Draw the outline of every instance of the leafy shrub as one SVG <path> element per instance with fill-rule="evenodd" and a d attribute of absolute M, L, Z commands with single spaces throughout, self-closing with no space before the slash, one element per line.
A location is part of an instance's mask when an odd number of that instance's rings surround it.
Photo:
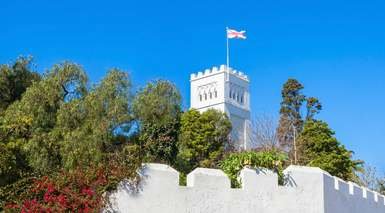
<path fill-rule="evenodd" d="M 259 151 L 261 152 L 250 151 L 238 153 L 233 153 L 227 156 L 220 164 L 221 169 L 227 174 L 231 181 L 232 186 L 237 188 L 241 186 L 240 182 L 237 178 L 241 170 L 246 166 L 254 168 L 259 167 L 266 168 L 272 170 L 278 174 L 280 184 L 283 183 L 283 163 L 287 158 L 286 154 L 274 150 L 269 151 Z"/>
<path fill-rule="evenodd" d="M 9 211 L 32 212 L 97 212 L 105 206 L 108 201 L 105 192 L 110 192 L 116 189 L 117 185 L 122 181 L 129 180 L 136 186 L 138 181 L 136 171 L 140 164 L 136 148 L 131 146 L 126 146 L 121 152 L 111 154 L 106 160 L 104 164 L 90 166 L 86 168 L 80 167 L 70 171 L 62 171 L 50 176 L 44 176 L 39 178 L 35 178 L 27 184 L 23 193 L 8 197 L 10 202 L 5 205 L 5 209 Z"/>

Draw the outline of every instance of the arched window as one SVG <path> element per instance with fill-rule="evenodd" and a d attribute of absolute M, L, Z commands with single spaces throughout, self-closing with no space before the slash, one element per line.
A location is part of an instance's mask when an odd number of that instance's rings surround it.
<path fill-rule="evenodd" d="M 239 93 L 237 93 L 236 95 L 236 99 L 239 103 Z"/>
<path fill-rule="evenodd" d="M 207 94 L 205 92 L 204 97 L 206 101 L 207 99 Z"/>
<path fill-rule="evenodd" d="M 240 102 L 243 103 L 243 93 L 240 99 Z"/>
<path fill-rule="evenodd" d="M 209 92 L 209 98 L 212 99 L 212 92 Z"/>
<path fill-rule="evenodd" d="M 214 93 L 214 97 L 217 98 L 217 91 L 215 89 Z"/>
<path fill-rule="evenodd" d="M 203 95 L 199 94 L 199 100 L 202 101 L 202 96 Z"/>
<path fill-rule="evenodd" d="M 231 99 L 232 97 L 232 91 L 230 89 L 229 96 Z"/>

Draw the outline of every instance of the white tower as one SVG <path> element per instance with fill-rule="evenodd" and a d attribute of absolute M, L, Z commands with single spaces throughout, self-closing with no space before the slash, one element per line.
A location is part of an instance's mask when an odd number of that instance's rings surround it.
<path fill-rule="evenodd" d="M 250 142 L 250 106 L 249 83 L 248 77 L 241 72 L 238 72 L 230 68 L 228 70 L 225 65 L 221 65 L 219 69 L 216 66 L 211 69 L 207 69 L 203 72 L 199 72 L 196 74 L 191 74 L 190 80 L 191 86 L 191 107 L 202 112 L 208 109 L 216 109 L 226 113 L 230 118 L 232 125 L 231 139 L 237 149 L 248 149 L 252 148 Z"/>

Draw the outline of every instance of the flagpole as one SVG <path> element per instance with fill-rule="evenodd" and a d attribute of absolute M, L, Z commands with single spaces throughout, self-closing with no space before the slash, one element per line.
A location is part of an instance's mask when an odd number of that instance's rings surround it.
<path fill-rule="evenodd" d="M 227 66 L 227 72 L 229 69 L 229 44 L 228 31 L 228 27 L 226 27 L 226 37 L 227 51 L 227 55 L 226 56 L 228 57 L 226 58 L 227 60 L 226 66 L 227 64 L 226 68 Z"/>

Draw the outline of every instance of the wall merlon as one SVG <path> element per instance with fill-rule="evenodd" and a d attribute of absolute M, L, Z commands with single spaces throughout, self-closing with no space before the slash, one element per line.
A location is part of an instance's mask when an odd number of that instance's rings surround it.
<path fill-rule="evenodd" d="M 255 169 L 247 168 L 246 167 L 241 170 L 240 175 L 240 180 L 242 185 L 242 189 L 244 190 L 265 191 L 269 191 L 276 190 L 278 187 L 278 175 L 270 170 L 262 168 L 257 168 Z"/>
<path fill-rule="evenodd" d="M 191 172 L 187 175 L 187 186 L 189 187 L 218 188 L 216 189 L 230 188 L 231 186 L 230 180 L 224 172 L 220 170 L 214 169 L 201 168 L 197 168 Z"/>
<path fill-rule="evenodd" d="M 349 184 L 343 180 L 337 177 L 334 177 L 334 183 L 335 181 L 334 188 L 337 190 L 341 192 L 346 194 L 350 194 Z"/>
<path fill-rule="evenodd" d="M 350 182 L 348 182 L 349 188 L 349 193 L 352 195 L 358 196 L 363 198 L 363 193 L 364 195 L 363 188 L 357 184 L 353 182 L 348 181 Z"/>
<path fill-rule="evenodd" d="M 375 193 L 372 191 L 366 188 L 365 188 L 362 190 L 366 192 L 366 199 L 370 202 L 375 202 Z"/>
<path fill-rule="evenodd" d="M 148 177 L 157 177 L 156 181 L 160 183 L 160 182 L 164 185 L 170 186 L 174 187 L 179 185 L 179 172 L 173 168 L 169 166 L 164 164 L 148 163 L 142 165 L 142 169 L 140 171 L 140 175 L 145 179 Z"/>

